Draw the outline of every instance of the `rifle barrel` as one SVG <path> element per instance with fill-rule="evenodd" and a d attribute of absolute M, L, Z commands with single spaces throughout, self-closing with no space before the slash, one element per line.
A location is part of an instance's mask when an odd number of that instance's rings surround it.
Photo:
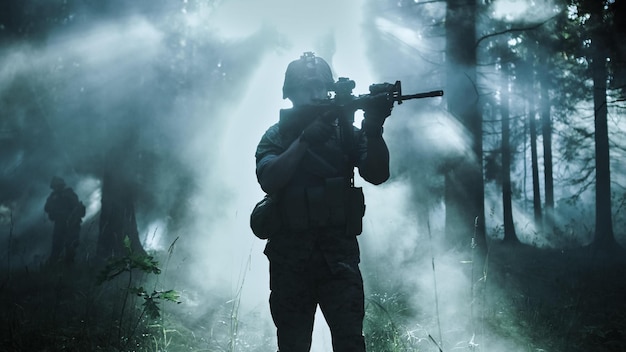
<path fill-rule="evenodd" d="M 402 95 L 396 98 L 396 100 L 400 103 L 404 100 L 433 97 L 443 96 L 444 93 L 443 90 L 437 90 L 433 91 L 408 95 Z"/>

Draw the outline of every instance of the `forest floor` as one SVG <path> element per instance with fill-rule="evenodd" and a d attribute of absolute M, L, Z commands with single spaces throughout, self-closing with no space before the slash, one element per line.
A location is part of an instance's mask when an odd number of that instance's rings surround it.
<path fill-rule="evenodd" d="M 511 304 L 508 308 L 512 317 L 516 318 L 516 324 L 523 327 L 527 338 L 532 341 L 533 351 L 578 352 L 626 351 L 626 252 L 618 247 L 609 251 L 599 251 L 589 247 L 563 250 L 543 249 L 518 244 L 513 250 L 508 246 L 500 244 L 491 246 L 489 254 L 489 271 L 493 281 L 501 283 Z"/>
<path fill-rule="evenodd" d="M 485 308 L 484 322 L 492 333 L 518 341 L 524 352 L 591 352 L 626 351 L 626 252 L 620 251 L 608 254 L 587 248 L 563 250 L 541 249 L 520 244 L 514 248 L 500 244 L 490 246 L 486 282 L 498 287 L 504 299 Z M 93 286 L 94 271 L 86 267 L 64 268 L 45 267 L 15 270 L 9 276 L 4 270 L 0 275 L 0 351 L 118 351 L 127 349 L 107 348 L 119 335 L 117 327 L 111 324 L 110 312 L 119 311 L 124 306 L 116 305 L 107 293 Z M 137 351 L 216 351 L 224 349 L 201 349 L 191 346 L 191 334 L 183 338 L 186 346 L 132 348 Z M 475 349 L 459 348 L 454 350 L 506 352 L 481 346 Z M 523 332 L 516 336 L 515 331 Z"/>

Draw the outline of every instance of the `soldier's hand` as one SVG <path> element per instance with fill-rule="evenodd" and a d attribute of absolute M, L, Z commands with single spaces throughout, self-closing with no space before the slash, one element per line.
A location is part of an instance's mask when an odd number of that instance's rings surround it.
<path fill-rule="evenodd" d="M 364 119 L 362 122 L 362 130 L 369 136 L 380 136 L 382 133 L 382 127 L 387 117 L 391 115 L 394 102 L 390 93 L 381 93 L 369 98 L 364 109 Z"/>
<path fill-rule="evenodd" d="M 391 93 L 384 92 L 374 95 L 368 98 L 364 111 L 365 114 L 371 117 L 384 120 L 386 118 L 391 115 L 392 110 L 394 103 L 393 97 Z"/>
<path fill-rule="evenodd" d="M 330 139 L 335 130 L 334 126 L 320 118 L 318 118 L 304 129 L 300 137 L 300 140 L 307 143 L 311 145 L 319 145 L 324 143 Z"/>

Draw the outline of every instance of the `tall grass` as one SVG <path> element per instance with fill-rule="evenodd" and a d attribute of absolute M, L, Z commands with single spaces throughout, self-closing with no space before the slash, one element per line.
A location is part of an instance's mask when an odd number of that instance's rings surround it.
<path fill-rule="evenodd" d="M 98 269 L 93 262 L 78 262 L 74 265 L 49 263 L 37 268 L 8 269 L 6 285 L 0 292 L 0 318 L 8 329 L 3 328 L 0 334 L 0 350 L 5 351 L 150 351 L 140 346 L 151 336 L 149 322 L 158 318 L 161 302 L 170 301 L 176 302 L 178 297 L 176 291 L 155 289 L 150 292 L 142 287 L 152 279 L 147 274 L 160 275 L 158 263 L 151 255 L 139 255 L 129 252 L 126 256 L 114 259 L 96 276 Z M 9 261 L 12 254 L 8 253 Z"/>

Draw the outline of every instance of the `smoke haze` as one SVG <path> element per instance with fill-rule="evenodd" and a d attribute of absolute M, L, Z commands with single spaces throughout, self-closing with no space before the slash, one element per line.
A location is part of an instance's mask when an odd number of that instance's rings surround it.
<path fill-rule="evenodd" d="M 238 311 L 242 334 L 273 339 L 274 333 L 268 306 L 269 288 L 268 262 L 262 252 L 265 244 L 253 236 L 248 225 L 250 211 L 263 194 L 256 181 L 254 151 L 265 129 L 277 121 L 279 109 L 290 106 L 282 97 L 282 83 L 286 65 L 306 51 L 313 51 L 330 62 L 336 77 L 348 77 L 356 81 L 355 95 L 366 93 L 369 83 L 402 81 L 405 94 L 440 89 L 444 78 L 439 62 L 444 39 L 416 29 L 392 8 L 363 0 L 297 2 L 280 0 L 257 2 L 250 0 L 150 2 L 128 7 L 119 1 L 99 9 L 76 6 L 32 42 L 8 41 L 0 48 L 0 127 L 4 145 L 0 167 L 2 186 L 0 222 L 7 227 L 12 219 L 22 265 L 37 265 L 48 255 L 51 227 L 42 210 L 51 176 L 62 175 L 88 207 L 82 234 L 84 253 L 93 253 L 96 239 L 103 159 L 112 151 L 127 163 L 117 165 L 115 171 L 125 175 L 139 187 L 136 208 L 140 236 L 146 249 L 166 251 L 178 237 L 165 280 L 184 293 L 179 313 L 198 325 L 202 318 L 240 299 Z M 376 188 L 357 178 L 357 184 L 365 188 L 367 211 L 360 243 L 367 294 L 382 287 L 411 293 L 409 300 L 417 312 L 410 323 L 425 350 L 435 350 L 427 335 L 438 338 L 438 325 L 444 329 L 444 339 L 471 343 L 472 308 L 472 258 L 439 248 L 444 222 L 441 194 L 440 156 L 465 157 L 469 152 L 468 138 L 462 127 L 444 111 L 441 97 L 408 102 L 396 108 L 385 129 L 392 156 L 392 180 Z M 517 21 L 524 15 L 536 16 L 518 1 L 493 2 L 493 15 Z M 479 342 L 493 350 L 522 351 L 523 331 L 516 339 L 490 336 Z M 330 340 L 321 316 L 317 317 L 313 352 L 329 351 Z M 423 5 L 425 15 L 443 14 L 444 4 Z M 489 197 L 493 208 L 499 207 L 495 194 Z M 7 133 L 25 134 L 13 141 Z M 208 333 L 209 327 L 198 327 L 198 333 Z M 523 219 L 523 210 L 515 215 Z"/>

